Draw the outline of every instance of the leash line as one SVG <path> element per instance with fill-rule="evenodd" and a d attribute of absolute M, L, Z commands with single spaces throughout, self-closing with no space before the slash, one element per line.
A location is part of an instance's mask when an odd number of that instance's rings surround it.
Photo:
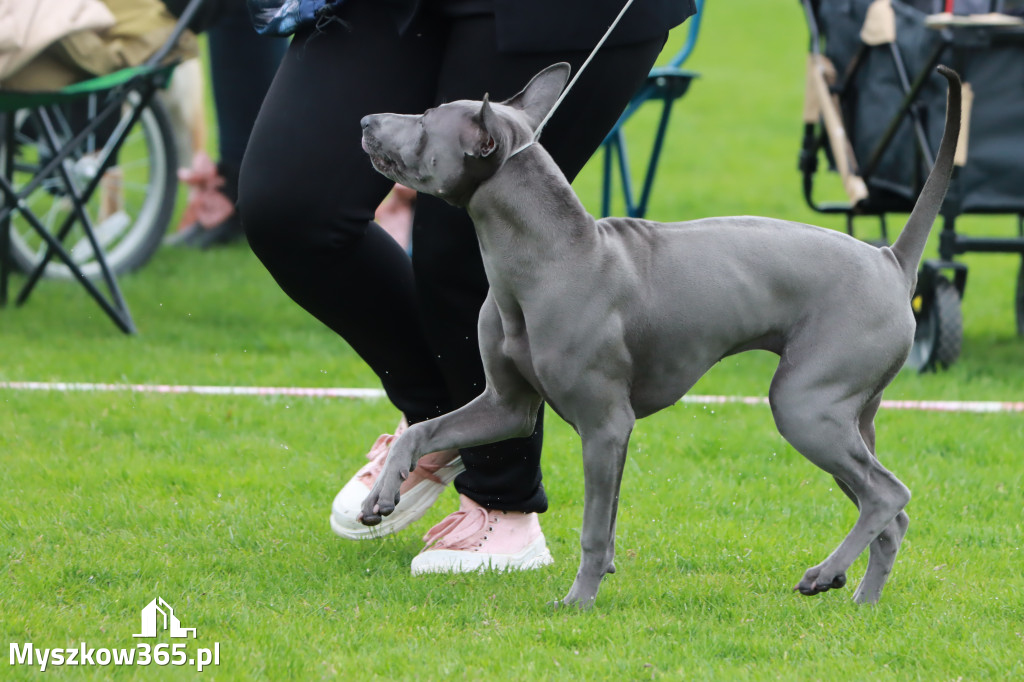
<path fill-rule="evenodd" d="M 632 4 L 634 0 L 627 0 L 611 24 L 576 72 L 568 84 L 563 90 L 552 106 L 533 132 L 533 136 L 525 143 L 509 154 L 509 159 L 528 149 L 539 140 L 541 132 L 599 50 Z"/>
<path fill-rule="evenodd" d="M 66 393 L 81 392 L 101 393 L 106 392 L 128 392 L 132 393 L 246 396 L 292 396 L 296 397 L 371 400 L 385 398 L 384 390 L 373 388 L 259 386 L 235 386 L 105 383 L 77 382 L 0 382 L 0 390 Z M 882 400 L 882 409 L 897 410 L 960 413 L 1024 413 L 1024 401 L 956 401 L 934 400 Z M 770 403 L 764 396 L 686 395 L 679 402 L 683 404 L 711 405 L 734 404 L 766 406 Z"/>
<path fill-rule="evenodd" d="M 564 89 L 552 107 L 534 132 L 534 142 L 539 138 L 542 130 L 595 56 L 617 25 L 626 12 L 632 4 L 634 0 L 627 0 L 625 4 L 620 11 L 604 34 L 600 39 L 568 84 Z"/>

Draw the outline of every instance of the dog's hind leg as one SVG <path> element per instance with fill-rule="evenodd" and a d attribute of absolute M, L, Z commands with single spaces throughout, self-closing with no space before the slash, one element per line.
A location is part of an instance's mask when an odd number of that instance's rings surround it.
<path fill-rule="evenodd" d="M 803 455 L 842 483 L 842 488 L 857 504 L 860 512 L 854 527 L 836 549 L 820 564 L 809 569 L 795 588 L 807 596 L 845 586 L 847 569 L 862 552 L 893 524 L 899 529 L 897 517 L 910 498 L 909 490 L 875 458 L 862 433 L 861 416 L 874 398 L 874 391 L 859 392 L 839 381 L 823 380 L 819 372 L 807 371 L 784 361 L 785 371 L 780 369 L 772 383 L 770 401 L 779 431 Z M 872 572 L 869 586 L 856 594 L 859 600 L 877 599 L 886 576 Z M 876 571 L 887 568 L 888 559 L 895 560 L 895 551 L 888 545 L 899 536 L 897 531 L 882 541 L 883 554 L 875 561 Z M 809 363 L 810 367 L 821 367 L 816 363 Z"/>
<path fill-rule="evenodd" d="M 909 515 L 902 509 L 894 519 L 869 546 L 869 557 L 867 569 L 852 599 L 858 603 L 876 603 L 880 598 L 882 590 L 894 565 L 900 546 L 909 526 Z M 859 504 L 851 489 L 841 479 L 835 479 L 838 486 L 859 508 Z"/>
<path fill-rule="evenodd" d="M 630 434 L 636 419 L 627 401 L 623 400 L 593 423 L 579 425 L 583 448 L 585 490 L 584 513 L 581 536 L 582 557 L 577 575 L 567 595 L 559 604 L 588 608 L 593 605 L 601 582 L 605 574 L 614 572 L 614 537 L 621 482 Z"/>
<path fill-rule="evenodd" d="M 879 600 L 881 592 L 894 565 L 897 554 L 909 524 L 909 515 L 902 509 L 894 519 L 869 546 L 869 557 L 867 569 L 853 597 L 856 603 L 874 603 Z M 875 454 L 875 438 L 874 419 L 881 401 L 880 392 L 869 403 L 861 414 L 859 422 L 861 435 L 872 454 Z M 845 494 L 859 507 L 859 502 L 851 489 L 841 480 L 837 478 L 836 483 Z"/>

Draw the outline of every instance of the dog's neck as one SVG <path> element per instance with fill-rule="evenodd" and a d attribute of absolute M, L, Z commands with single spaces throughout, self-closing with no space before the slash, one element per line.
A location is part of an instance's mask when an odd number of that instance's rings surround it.
<path fill-rule="evenodd" d="M 474 223 L 485 261 L 496 258 L 514 268 L 519 256 L 535 250 L 518 248 L 516 244 L 528 240 L 533 244 L 541 245 L 546 254 L 560 254 L 585 248 L 595 237 L 594 221 L 575 194 L 566 178 L 543 147 L 535 144 L 506 160 L 495 174 L 477 188 L 466 207 Z"/>
<path fill-rule="evenodd" d="M 550 259 L 567 265 L 575 259 L 584 258 L 598 240 L 595 223 L 575 194 L 565 177 L 546 151 L 537 143 L 506 160 L 498 172 L 479 186 L 466 207 L 474 223 L 491 292 L 503 310 L 523 307 L 525 301 L 534 300 L 536 291 L 552 286 L 543 278 L 557 276 L 558 269 L 538 268 L 535 255 L 540 250 Z"/>

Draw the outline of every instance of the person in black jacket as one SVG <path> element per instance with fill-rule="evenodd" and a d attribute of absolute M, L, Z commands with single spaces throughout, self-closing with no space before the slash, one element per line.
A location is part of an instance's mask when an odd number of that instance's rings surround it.
<path fill-rule="evenodd" d="M 411 257 L 372 221 L 375 209 L 391 188 L 391 182 L 374 171 L 361 148 L 360 118 L 373 112 L 419 113 L 446 100 L 512 97 L 542 68 L 563 60 L 578 69 L 621 9 L 626 0 L 347 0 L 335 16 L 321 19 L 319 27 L 296 34 L 259 113 L 241 169 L 238 210 L 251 247 L 288 296 L 344 338 L 379 376 L 388 397 L 411 424 L 461 407 L 483 391 L 484 377 L 476 337 L 477 317 L 488 288 L 473 226 L 466 213 L 431 196 L 421 196 L 416 203 Z M 548 508 L 539 467 L 542 423 L 531 437 L 461 451 L 463 473 L 454 452 L 426 456 L 406 483 L 398 510 L 374 530 L 373 537 L 398 530 L 421 516 L 453 476 L 462 507 L 427 534 L 428 546 L 413 560 L 413 572 L 474 570 L 486 565 L 517 569 L 533 568 L 551 562 L 536 515 Z M 693 0 L 636 0 L 544 130 L 542 142 L 570 181 L 596 150 L 656 60 L 670 29 L 695 12 Z M 331 527 L 345 538 L 371 537 L 357 519 L 359 504 L 372 485 L 394 436 L 384 435 L 374 445 L 364 466 L 337 495 L 331 513 Z"/>

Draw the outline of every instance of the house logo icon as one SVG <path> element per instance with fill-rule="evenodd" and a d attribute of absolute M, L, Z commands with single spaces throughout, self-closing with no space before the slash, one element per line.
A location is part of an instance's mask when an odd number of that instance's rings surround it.
<path fill-rule="evenodd" d="M 178 618 L 174 614 L 173 609 L 162 597 L 157 597 L 141 610 L 141 633 L 132 635 L 136 638 L 143 638 L 156 637 L 159 629 L 169 631 L 169 636 L 173 638 L 185 638 L 189 636 L 196 639 L 196 628 L 182 628 Z"/>

